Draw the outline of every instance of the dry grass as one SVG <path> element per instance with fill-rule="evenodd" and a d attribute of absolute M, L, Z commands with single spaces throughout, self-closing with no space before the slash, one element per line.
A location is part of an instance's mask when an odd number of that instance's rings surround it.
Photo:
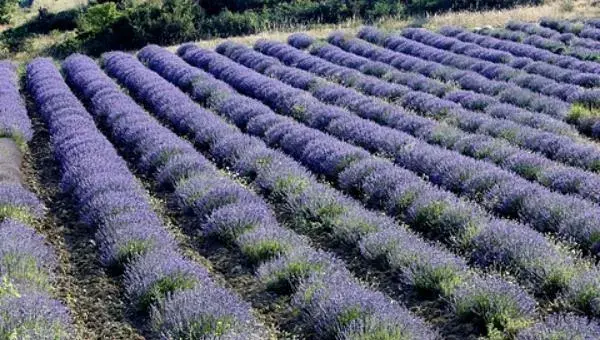
<path fill-rule="evenodd" d="M 600 7 L 594 5 L 594 1 L 590 0 L 576 0 L 570 1 L 560 0 L 558 1 L 549 1 L 547 4 L 539 6 L 526 6 L 513 9 L 499 10 L 480 12 L 461 12 L 431 16 L 431 17 L 424 18 L 425 22 L 424 27 L 434 29 L 447 25 L 456 25 L 471 28 L 485 26 L 503 26 L 508 20 L 517 20 L 533 22 L 539 21 L 542 17 L 565 18 L 563 19 L 596 17 L 600 15 Z M 572 10 L 568 11 L 566 9 L 568 3 L 572 4 Z M 391 22 L 390 28 L 395 28 L 394 22 Z M 388 28 L 385 24 L 381 27 Z"/>
<path fill-rule="evenodd" d="M 86 6 L 89 2 L 89 0 L 33 0 L 31 6 L 25 8 L 21 8 L 14 13 L 10 25 L 0 25 L 0 32 L 10 28 L 18 26 L 32 19 L 37 15 L 40 8 L 44 8 L 52 13 L 56 13 L 67 10 Z"/>
<path fill-rule="evenodd" d="M 87 0 L 34 0 L 31 8 L 37 10 L 37 8 L 45 8 L 49 10 L 47 11 L 53 12 L 57 12 L 67 10 L 78 7 L 82 7 L 87 5 L 89 1 Z"/>
<path fill-rule="evenodd" d="M 223 42 L 228 40 L 249 45 L 260 39 L 267 39 L 283 41 L 289 36 L 291 32 L 305 32 L 317 38 L 324 38 L 331 32 L 337 30 L 341 30 L 349 32 L 356 32 L 362 24 L 361 22 L 353 21 L 349 21 L 345 23 L 336 25 L 319 25 L 311 27 L 291 27 L 286 29 L 269 31 L 251 35 L 226 38 L 221 38 L 206 40 L 202 40 L 195 42 L 200 46 L 206 48 L 213 48 Z M 177 46 L 172 46 L 168 48 L 174 50 Z"/>
<path fill-rule="evenodd" d="M 551 0 L 540 6 L 524 6 L 511 9 L 474 12 L 463 11 L 437 15 L 411 18 L 407 19 L 391 18 L 382 20 L 376 25 L 387 30 L 400 29 L 409 25 L 417 25 L 431 29 L 435 29 L 448 25 L 456 25 L 470 28 L 486 26 L 502 26 L 510 20 L 519 20 L 532 22 L 539 21 L 542 17 L 565 18 L 563 19 L 579 18 L 600 17 L 600 5 L 594 5 L 595 0 Z M 222 39 L 201 40 L 196 42 L 199 46 L 206 48 L 213 48 L 225 40 L 230 40 L 249 45 L 262 38 L 281 41 L 285 41 L 290 32 L 304 32 L 317 38 L 326 37 L 331 31 L 342 30 L 354 34 L 363 23 L 358 21 L 350 21 L 339 25 L 319 25 L 311 27 L 298 27 L 286 29 L 269 31 L 252 35 Z M 178 46 L 171 46 L 170 49 L 174 49 Z"/>

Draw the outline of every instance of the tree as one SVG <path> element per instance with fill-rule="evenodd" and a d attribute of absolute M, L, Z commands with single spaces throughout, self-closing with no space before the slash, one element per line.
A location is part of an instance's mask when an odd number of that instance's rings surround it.
<path fill-rule="evenodd" d="M 7 24 L 11 21 L 12 15 L 16 9 L 18 5 L 18 0 L 0 0 L 0 24 Z"/>

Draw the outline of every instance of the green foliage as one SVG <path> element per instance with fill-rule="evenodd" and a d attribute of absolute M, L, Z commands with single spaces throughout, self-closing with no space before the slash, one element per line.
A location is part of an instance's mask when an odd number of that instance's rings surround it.
<path fill-rule="evenodd" d="M 457 315 L 462 318 L 485 326 L 489 338 L 494 339 L 504 339 L 506 334 L 513 334 L 530 325 L 531 320 L 522 316 L 518 308 L 514 302 L 500 295 L 488 295 L 481 293 L 481 295 L 475 294 L 467 299 L 455 301 L 455 306 Z"/>
<path fill-rule="evenodd" d="M 196 279 L 180 274 L 179 275 L 167 276 L 156 281 L 141 297 L 139 303 L 140 310 L 148 310 L 151 305 L 160 301 L 170 294 L 180 291 L 194 288 L 197 284 Z"/>
<path fill-rule="evenodd" d="M 32 30 L 38 33 L 49 33 L 50 31 L 57 30 L 62 31 L 77 29 L 77 20 L 82 13 L 82 9 L 78 8 L 63 11 L 56 13 L 50 13 L 45 9 L 39 8 L 38 16 L 28 23 L 26 29 L 30 31 Z"/>
<path fill-rule="evenodd" d="M 288 249 L 281 243 L 276 241 L 270 240 L 263 240 L 252 244 L 244 245 L 241 250 L 245 255 L 249 257 L 250 261 L 254 263 L 259 263 L 271 259 L 280 254 L 285 253 Z"/>
<path fill-rule="evenodd" d="M 336 23 L 351 18 L 361 18 L 371 21 L 377 18 L 388 16 L 395 16 L 403 13 L 404 6 L 401 1 L 393 0 L 324 0 L 320 1 L 310 0 L 289 0 L 285 1 L 267 0 L 200 0 L 200 4 L 211 17 L 210 24 L 227 29 L 228 26 L 233 30 L 216 30 L 219 36 L 234 34 L 247 34 L 256 32 L 261 29 L 266 29 L 270 27 L 287 26 L 295 24 L 320 23 Z"/>
<path fill-rule="evenodd" d="M 590 133 L 593 125 L 600 117 L 600 107 L 596 103 L 589 101 L 585 101 L 572 104 L 568 114 L 566 118 L 567 122 L 578 125 L 583 132 Z"/>
<path fill-rule="evenodd" d="M 22 222 L 26 224 L 31 224 L 35 222 L 36 218 L 28 208 L 9 205 L 0 205 L 0 220 L 8 219 L 8 218 L 16 220 Z"/>
<path fill-rule="evenodd" d="M 281 292 L 287 291 L 298 283 L 299 280 L 306 278 L 309 273 L 317 272 L 321 271 L 323 265 L 319 263 L 313 263 L 300 259 L 289 259 L 285 266 L 276 269 L 261 277 L 262 280 L 268 289 Z"/>
<path fill-rule="evenodd" d="M 253 11 L 249 11 L 244 13 L 237 13 L 226 10 L 213 17 L 205 21 L 202 25 L 200 36 L 203 37 L 221 37 L 252 34 L 269 29 L 269 21 L 263 16 Z"/>
<path fill-rule="evenodd" d="M 11 281 L 9 277 L 5 275 L 1 277 L 3 278 L 0 282 L 0 298 L 3 298 L 8 296 L 19 297 L 21 296 L 17 288 Z"/>
<path fill-rule="evenodd" d="M 421 273 L 417 271 L 413 272 L 414 278 L 413 276 L 414 285 L 417 291 L 425 296 L 429 295 L 438 296 L 436 295 L 448 296 L 455 290 L 457 286 L 463 282 L 463 279 L 460 274 L 450 267 L 438 267 L 425 270 Z"/>
<path fill-rule="evenodd" d="M 148 43 L 154 43 L 167 45 L 195 39 L 199 36 L 196 24 L 203 21 L 204 14 L 202 9 L 192 0 L 166 0 L 162 1 L 153 1 L 135 6 L 127 10 L 127 24 L 130 28 L 133 36 L 133 45 L 137 46 L 141 46 Z"/>
<path fill-rule="evenodd" d="M 116 266 L 123 266 L 134 258 L 138 256 L 146 253 L 152 246 L 151 242 L 147 240 L 131 240 L 123 245 L 118 249 L 117 258 L 117 263 L 113 264 Z"/>
<path fill-rule="evenodd" d="M 10 22 L 12 15 L 16 9 L 18 4 L 18 1 L 14 0 L 0 0 L 0 24 L 6 24 Z"/>
<path fill-rule="evenodd" d="M 123 15 L 123 13 L 117 9 L 116 4 L 112 3 L 105 3 L 103 4 L 93 5 L 86 10 L 77 20 L 77 25 L 80 32 L 83 36 L 94 36 L 99 34 L 112 27 L 117 22 L 118 22 Z"/>
<path fill-rule="evenodd" d="M 190 326 L 190 330 L 184 334 L 181 334 L 181 339 L 187 338 L 194 339 L 200 339 L 204 338 L 208 335 L 212 335 L 217 337 L 222 336 L 230 329 L 235 321 L 232 317 L 225 316 L 220 318 L 216 318 L 212 316 L 199 316 Z"/>
<path fill-rule="evenodd" d="M 520 5 L 537 5 L 542 4 L 545 0 L 463 0 L 406 0 L 406 8 L 411 13 L 430 13 L 454 10 L 478 10 L 487 9 L 508 8 Z"/>
<path fill-rule="evenodd" d="M 259 9 L 267 7 L 272 7 L 277 4 L 289 1 L 267 0 L 199 0 L 199 5 L 206 10 L 208 14 L 216 14 L 224 10 L 228 10 L 236 12 L 240 12 L 251 9 Z"/>

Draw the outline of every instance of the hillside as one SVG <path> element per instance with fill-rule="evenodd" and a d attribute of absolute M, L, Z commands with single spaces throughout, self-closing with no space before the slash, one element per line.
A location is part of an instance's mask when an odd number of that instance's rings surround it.
<path fill-rule="evenodd" d="M 275 31 L 228 39 L 211 39 L 161 47 L 151 43 L 138 50 L 67 54 L 63 59 L 37 56 L 39 50 L 20 51 L 0 63 L 0 309 L 0 339 L 250 339 L 523 340 L 600 339 L 600 19 L 593 17 L 595 6 L 578 2 L 567 12 L 564 3 L 482 13 L 453 13 L 404 21 L 383 20 L 374 25 L 316 26 L 291 32 Z"/>

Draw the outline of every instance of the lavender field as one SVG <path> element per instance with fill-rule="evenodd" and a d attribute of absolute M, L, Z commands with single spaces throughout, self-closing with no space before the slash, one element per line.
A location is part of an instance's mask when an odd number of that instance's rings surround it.
<path fill-rule="evenodd" d="M 286 42 L 259 39 L 252 47 L 228 41 L 211 50 L 185 43 L 174 52 L 152 44 L 134 53 L 109 52 L 96 59 L 76 53 L 61 62 L 41 57 L 22 65 L 5 60 L 0 66 L 0 339 L 295 339 L 408 340 L 449 339 L 600 340 L 600 20 L 576 21 L 545 19 L 538 23 L 510 22 L 503 28 L 445 27 L 436 32 L 414 27 L 392 33 L 366 26 L 355 35 L 334 31 L 324 40 L 301 33 L 291 34 Z"/>

